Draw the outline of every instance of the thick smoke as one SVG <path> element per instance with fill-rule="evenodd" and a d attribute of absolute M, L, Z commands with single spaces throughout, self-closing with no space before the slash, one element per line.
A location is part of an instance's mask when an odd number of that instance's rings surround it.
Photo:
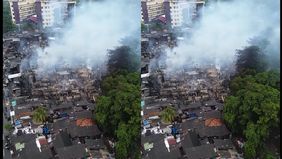
<path fill-rule="evenodd" d="M 276 0 L 269 0 L 265 1 L 261 0 L 234 0 L 234 1 L 211 3 L 210 6 L 204 8 L 202 17 L 197 24 L 193 27 L 190 37 L 184 37 L 185 39 L 178 42 L 178 46 L 172 49 L 167 49 L 167 58 L 166 62 L 167 66 L 167 72 L 174 72 L 183 68 L 191 66 L 204 66 L 212 64 L 222 67 L 230 66 L 234 66 L 234 62 L 236 59 L 236 49 L 242 49 L 249 45 L 249 40 L 253 38 L 258 37 L 268 40 L 269 44 L 267 47 L 266 55 L 279 59 L 280 41 L 280 1 Z"/>
<path fill-rule="evenodd" d="M 38 66 L 37 70 L 37 74 L 49 72 L 66 65 L 70 68 L 75 68 L 84 65 L 96 69 L 105 69 L 105 65 L 107 61 L 108 50 L 110 50 L 122 45 L 122 39 L 129 37 L 140 36 L 140 34 L 136 34 L 140 27 L 140 11 L 136 8 L 140 8 L 139 3 L 128 0 L 114 0 L 116 1 L 107 0 L 105 1 L 83 2 L 76 10 L 70 23 L 64 28 L 61 36 L 54 40 L 49 42 L 49 46 L 43 49 L 39 48 L 37 51 L 37 62 Z"/>

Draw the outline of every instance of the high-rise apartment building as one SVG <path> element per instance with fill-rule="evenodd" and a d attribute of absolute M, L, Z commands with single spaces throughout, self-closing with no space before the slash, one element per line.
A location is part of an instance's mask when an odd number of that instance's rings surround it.
<path fill-rule="evenodd" d="M 164 15 L 163 0 L 141 0 L 141 13 L 142 21 L 145 23 L 147 23 L 152 20 L 162 15 Z"/>
<path fill-rule="evenodd" d="M 141 0 L 141 9 L 142 7 L 141 14 L 142 20 L 145 24 L 156 18 L 162 15 L 165 15 L 166 21 L 168 23 L 170 23 L 173 28 L 176 27 L 186 26 L 192 24 L 192 23 L 201 13 L 202 9 L 205 4 L 205 0 Z"/>
<path fill-rule="evenodd" d="M 75 0 L 67 0 L 69 1 L 63 0 L 41 0 L 41 13 L 43 21 L 42 20 L 43 26 L 44 27 L 50 27 L 50 26 L 63 24 L 65 20 L 70 14 L 71 9 L 75 6 L 76 2 Z"/>
<path fill-rule="evenodd" d="M 170 22 L 172 27 L 178 27 L 182 26 L 189 25 L 201 14 L 202 9 L 205 4 L 205 1 L 203 0 L 165 0 L 164 5 L 164 9 L 165 15 L 168 21 Z"/>
<path fill-rule="evenodd" d="M 35 10 L 34 8 L 35 4 L 35 0 L 10 0 L 9 3 L 10 3 L 10 7 L 12 18 L 13 23 L 18 24 L 19 24 L 21 20 L 26 19 L 30 16 L 35 14 Z"/>
<path fill-rule="evenodd" d="M 57 24 L 62 24 L 64 20 L 64 19 L 68 17 L 72 8 L 75 7 L 76 1 L 77 0 L 9 0 L 12 17 L 12 21 L 16 24 L 18 24 L 23 21 L 31 17 L 36 17 L 36 22 L 41 23 L 43 27 L 50 27 Z"/>

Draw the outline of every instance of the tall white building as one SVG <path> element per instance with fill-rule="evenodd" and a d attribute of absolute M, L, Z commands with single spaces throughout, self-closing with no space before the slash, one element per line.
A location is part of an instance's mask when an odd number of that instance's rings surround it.
<path fill-rule="evenodd" d="M 10 7 L 13 24 L 14 23 L 16 24 L 20 22 L 20 20 L 27 19 L 30 15 L 34 15 L 35 13 L 35 0 L 9 0 Z"/>
<path fill-rule="evenodd" d="M 141 0 L 141 15 L 142 19 L 141 20 L 146 23 L 162 15 L 164 15 L 164 13 L 163 0 Z"/>
<path fill-rule="evenodd" d="M 41 5 L 42 21 L 43 27 L 51 27 L 51 26 L 64 24 L 64 20 L 68 17 L 70 13 L 70 9 L 75 6 L 76 2 L 75 0 L 41 0 Z"/>
<path fill-rule="evenodd" d="M 53 26 L 57 24 L 63 24 L 65 19 L 69 16 L 71 10 L 75 7 L 76 1 L 77 0 L 9 0 L 12 18 L 13 23 L 18 24 L 20 24 L 22 21 L 26 20 L 31 17 L 35 18 L 37 22 L 42 24 L 43 27 L 49 27 Z"/>
<path fill-rule="evenodd" d="M 167 13 L 166 17 L 169 17 L 171 24 L 172 27 L 178 27 L 190 25 L 193 21 L 193 20 L 197 18 L 202 10 L 203 6 L 205 5 L 205 1 L 203 0 L 167 0 L 166 2 L 168 3 L 169 7 L 166 7 L 170 9 L 164 11 Z"/>

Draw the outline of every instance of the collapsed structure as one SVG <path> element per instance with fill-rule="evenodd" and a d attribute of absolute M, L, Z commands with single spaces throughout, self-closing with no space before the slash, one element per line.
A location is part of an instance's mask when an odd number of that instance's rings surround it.
<path fill-rule="evenodd" d="M 224 105 L 223 102 L 228 93 L 228 89 L 224 88 L 225 76 L 222 71 L 212 65 L 203 67 L 189 67 L 173 72 L 167 72 L 166 68 L 171 67 L 166 65 L 164 47 L 175 47 L 176 41 L 171 35 L 166 32 L 159 32 L 153 33 L 142 34 L 143 38 L 141 42 L 142 49 L 142 66 L 141 73 L 142 82 L 141 86 L 142 92 L 141 111 L 142 119 L 142 135 L 141 142 L 143 147 L 142 158 L 169 158 L 173 159 L 180 158 L 196 159 L 201 158 L 213 158 L 217 157 L 222 158 L 240 158 L 231 139 L 230 132 L 223 122 L 222 114 Z M 168 107 L 170 107 L 175 110 L 175 116 L 172 123 L 167 123 L 162 120 L 162 111 Z"/>
<path fill-rule="evenodd" d="M 82 66 L 75 69 L 71 69 L 67 67 L 62 67 L 55 69 L 52 73 L 38 74 L 37 70 L 37 64 L 33 62 L 35 57 L 35 49 L 39 47 L 43 48 L 48 46 L 48 36 L 42 32 L 37 31 L 35 32 L 27 32 L 5 35 L 3 40 L 4 72 L 3 84 L 4 88 L 4 112 L 7 122 L 11 123 L 14 128 L 12 134 L 6 134 L 10 140 L 6 140 L 6 149 L 10 151 L 12 158 L 52 158 L 57 157 L 62 159 L 69 158 L 81 158 L 85 157 L 100 158 L 106 158 L 113 155 L 108 152 L 113 149 L 109 144 L 108 140 L 102 137 L 102 133 L 95 120 L 95 102 L 96 98 L 100 93 L 99 82 L 101 76 L 89 68 Z M 43 107 L 46 111 L 46 119 L 44 123 L 37 123 L 34 119 L 34 112 L 38 107 Z"/>

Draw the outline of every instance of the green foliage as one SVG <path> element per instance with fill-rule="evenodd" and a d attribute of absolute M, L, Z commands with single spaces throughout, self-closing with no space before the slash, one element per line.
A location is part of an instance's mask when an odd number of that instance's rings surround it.
<path fill-rule="evenodd" d="M 8 131 L 9 131 L 13 130 L 13 126 L 9 123 L 8 123 L 4 125 L 4 128 Z"/>
<path fill-rule="evenodd" d="M 29 31 L 33 31 L 37 29 L 38 27 L 34 24 L 33 24 L 30 22 L 25 21 L 27 22 L 22 22 L 21 26 L 20 26 L 22 30 Z"/>
<path fill-rule="evenodd" d="M 272 128 L 277 127 L 280 121 L 280 92 L 277 88 L 277 83 L 280 83 L 279 73 L 271 71 L 259 73 L 253 76 L 249 75 L 242 77 L 237 77 L 232 80 L 230 86 L 233 95 L 228 97 L 225 102 L 224 113 L 224 118 L 234 134 L 242 135 L 246 138 L 246 142 L 244 148 L 246 158 L 255 158 L 259 151 L 263 146 L 264 141 L 269 137 L 269 134 Z"/>
<path fill-rule="evenodd" d="M 176 116 L 176 112 L 174 108 L 173 110 L 173 108 L 169 106 L 170 107 L 165 108 L 161 113 L 161 118 L 163 122 L 167 123 L 171 123 L 174 119 Z"/>
<path fill-rule="evenodd" d="M 146 31 L 146 27 L 144 23 L 141 23 L 141 32 L 142 32 Z"/>
<path fill-rule="evenodd" d="M 32 117 L 33 121 L 37 123 L 42 123 L 46 120 L 47 116 L 47 112 L 45 107 L 39 106 L 41 107 L 36 108 L 33 112 Z"/>
<path fill-rule="evenodd" d="M 264 72 L 256 74 L 255 78 L 256 82 L 260 83 L 261 84 L 269 86 L 276 89 L 280 90 L 280 73 L 277 71 L 267 71 L 269 72 Z"/>
<path fill-rule="evenodd" d="M 263 157 L 263 158 L 268 159 L 276 159 L 279 158 L 275 155 L 269 152 L 266 152 Z"/>
<path fill-rule="evenodd" d="M 251 75 L 239 76 L 233 79 L 230 84 L 230 88 L 233 94 L 235 94 L 239 90 L 247 87 L 248 86 L 252 86 L 249 84 L 254 83 L 258 83 L 264 85 L 269 86 L 276 89 L 280 90 L 280 73 L 272 70 L 273 71 L 261 72 L 263 73 L 258 73 L 252 76 Z"/>
<path fill-rule="evenodd" d="M 150 29 L 154 31 L 163 31 L 165 28 L 166 30 L 166 28 L 165 24 L 162 24 L 158 22 L 152 22 L 150 25 Z"/>
<path fill-rule="evenodd" d="M 131 143 L 134 142 L 140 142 L 140 141 L 135 139 L 140 135 L 140 130 L 138 126 L 139 125 L 131 125 L 135 123 L 135 121 L 130 121 L 128 122 L 132 124 L 128 124 L 120 123 L 116 134 L 117 134 L 117 138 L 118 142 L 116 144 L 116 152 L 117 156 L 115 157 L 122 159 L 129 157 L 127 156 L 132 156 L 132 158 L 140 158 L 139 155 L 140 154 L 138 150 L 139 150 L 136 143 Z"/>
<path fill-rule="evenodd" d="M 110 75 L 103 80 L 102 84 L 103 96 L 99 97 L 97 101 L 96 118 L 99 125 L 101 125 L 106 135 L 113 137 L 116 141 L 115 152 L 116 150 L 116 157 L 119 159 L 124 159 L 129 157 L 138 156 L 139 152 L 138 144 L 140 139 L 140 122 L 141 117 L 140 113 L 141 109 L 140 104 L 140 74 L 135 72 L 136 73 L 128 73 L 124 71 Z"/>
<path fill-rule="evenodd" d="M 258 46 L 253 46 L 255 45 L 244 48 L 243 50 L 238 50 L 237 52 L 237 56 L 236 69 L 239 75 L 254 75 L 255 73 L 262 72 L 266 70 L 266 63 L 264 54 Z"/>
<path fill-rule="evenodd" d="M 8 1 L 3 1 L 3 33 L 4 33 L 14 30 L 16 28 L 12 21 L 11 13 L 9 3 Z"/>
<path fill-rule="evenodd" d="M 129 72 L 134 72 L 138 70 L 139 68 L 139 62 L 140 60 L 136 54 L 133 49 L 127 46 L 123 46 L 119 47 L 114 50 L 110 50 L 109 53 L 108 69 L 110 73 L 110 74 L 115 73 L 121 70 L 125 70 Z"/>

